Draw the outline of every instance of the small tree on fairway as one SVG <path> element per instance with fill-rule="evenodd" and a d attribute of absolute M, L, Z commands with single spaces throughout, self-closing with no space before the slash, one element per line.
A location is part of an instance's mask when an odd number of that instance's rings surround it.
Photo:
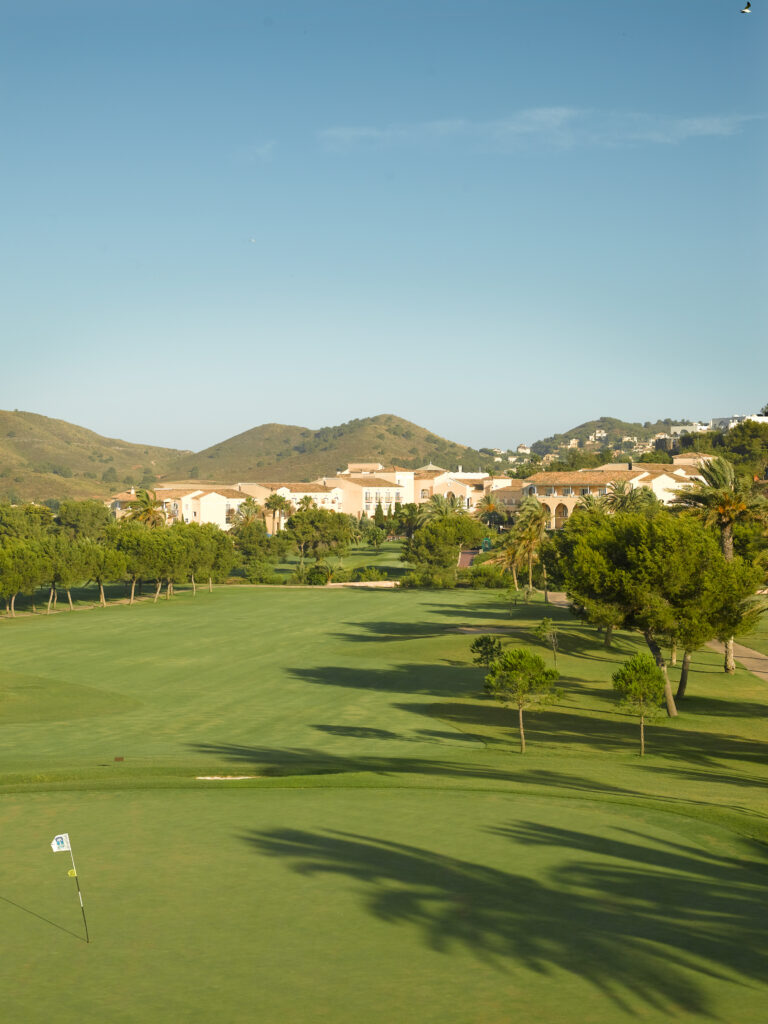
<path fill-rule="evenodd" d="M 501 646 L 501 642 L 489 635 L 479 635 L 472 643 L 470 649 L 475 656 L 473 660 L 475 664 L 482 666 L 489 670 L 491 663 L 501 656 L 502 651 Z"/>
<path fill-rule="evenodd" d="M 559 649 L 558 631 L 556 626 L 552 619 L 545 616 L 535 630 L 535 636 L 552 648 L 554 664 L 557 668 L 557 653 Z"/>
<path fill-rule="evenodd" d="M 364 538 L 367 545 L 378 551 L 386 539 L 386 531 L 371 523 L 365 530 Z"/>
<path fill-rule="evenodd" d="M 665 682 L 664 676 L 651 654 L 639 653 L 626 661 L 612 677 L 614 689 L 622 698 L 620 706 L 625 710 L 639 717 L 640 727 L 641 757 L 645 753 L 644 728 L 646 719 L 652 719 L 661 713 L 660 709 L 664 700 Z"/>
<path fill-rule="evenodd" d="M 518 711 L 521 753 L 526 753 L 523 714 L 526 709 L 545 706 L 552 703 L 562 695 L 559 691 L 553 689 L 553 684 L 560 678 L 556 669 L 548 669 L 540 656 L 524 648 L 518 648 L 505 650 L 499 658 L 491 664 L 489 673 L 485 679 L 485 692 L 506 706 L 516 707 Z"/>

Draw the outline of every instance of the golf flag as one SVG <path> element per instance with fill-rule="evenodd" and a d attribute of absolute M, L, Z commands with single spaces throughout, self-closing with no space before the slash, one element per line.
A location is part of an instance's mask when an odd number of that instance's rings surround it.
<path fill-rule="evenodd" d="M 68 872 L 68 876 L 71 877 L 77 877 L 77 873 L 75 869 L 70 869 Z"/>
<path fill-rule="evenodd" d="M 71 851 L 69 835 L 67 833 L 55 836 L 51 844 L 51 848 L 54 852 Z"/>

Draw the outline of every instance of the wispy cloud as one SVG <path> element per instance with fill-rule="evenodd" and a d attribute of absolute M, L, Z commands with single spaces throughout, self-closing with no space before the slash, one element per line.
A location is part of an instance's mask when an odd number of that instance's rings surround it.
<path fill-rule="evenodd" d="M 276 147 L 276 143 L 273 139 L 259 144 L 251 145 L 245 148 L 244 154 L 246 162 L 259 163 L 265 163 L 270 161 L 274 155 Z"/>
<path fill-rule="evenodd" d="M 344 149 L 359 147 L 431 146 L 456 140 L 501 149 L 537 144 L 563 148 L 579 146 L 609 146 L 647 144 L 679 144 L 691 138 L 735 135 L 748 123 L 765 115 L 715 115 L 683 117 L 600 111 L 567 107 L 542 107 L 521 110 L 503 118 L 483 121 L 459 118 L 377 126 L 341 126 L 324 129 L 317 134 L 320 142 L 329 148 Z"/>

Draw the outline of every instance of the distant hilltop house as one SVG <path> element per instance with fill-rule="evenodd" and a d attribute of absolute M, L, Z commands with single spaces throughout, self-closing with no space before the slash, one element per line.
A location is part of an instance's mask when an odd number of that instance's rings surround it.
<path fill-rule="evenodd" d="M 531 448 L 522 443 L 518 445 L 516 450 L 519 455 L 531 455 Z"/>

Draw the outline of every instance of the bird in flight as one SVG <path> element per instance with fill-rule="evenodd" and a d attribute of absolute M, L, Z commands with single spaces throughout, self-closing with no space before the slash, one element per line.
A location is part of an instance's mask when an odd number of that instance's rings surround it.
<path fill-rule="evenodd" d="M 747 2 L 745 8 L 741 9 L 740 13 L 745 14 L 750 14 L 751 12 L 751 2 Z"/>

